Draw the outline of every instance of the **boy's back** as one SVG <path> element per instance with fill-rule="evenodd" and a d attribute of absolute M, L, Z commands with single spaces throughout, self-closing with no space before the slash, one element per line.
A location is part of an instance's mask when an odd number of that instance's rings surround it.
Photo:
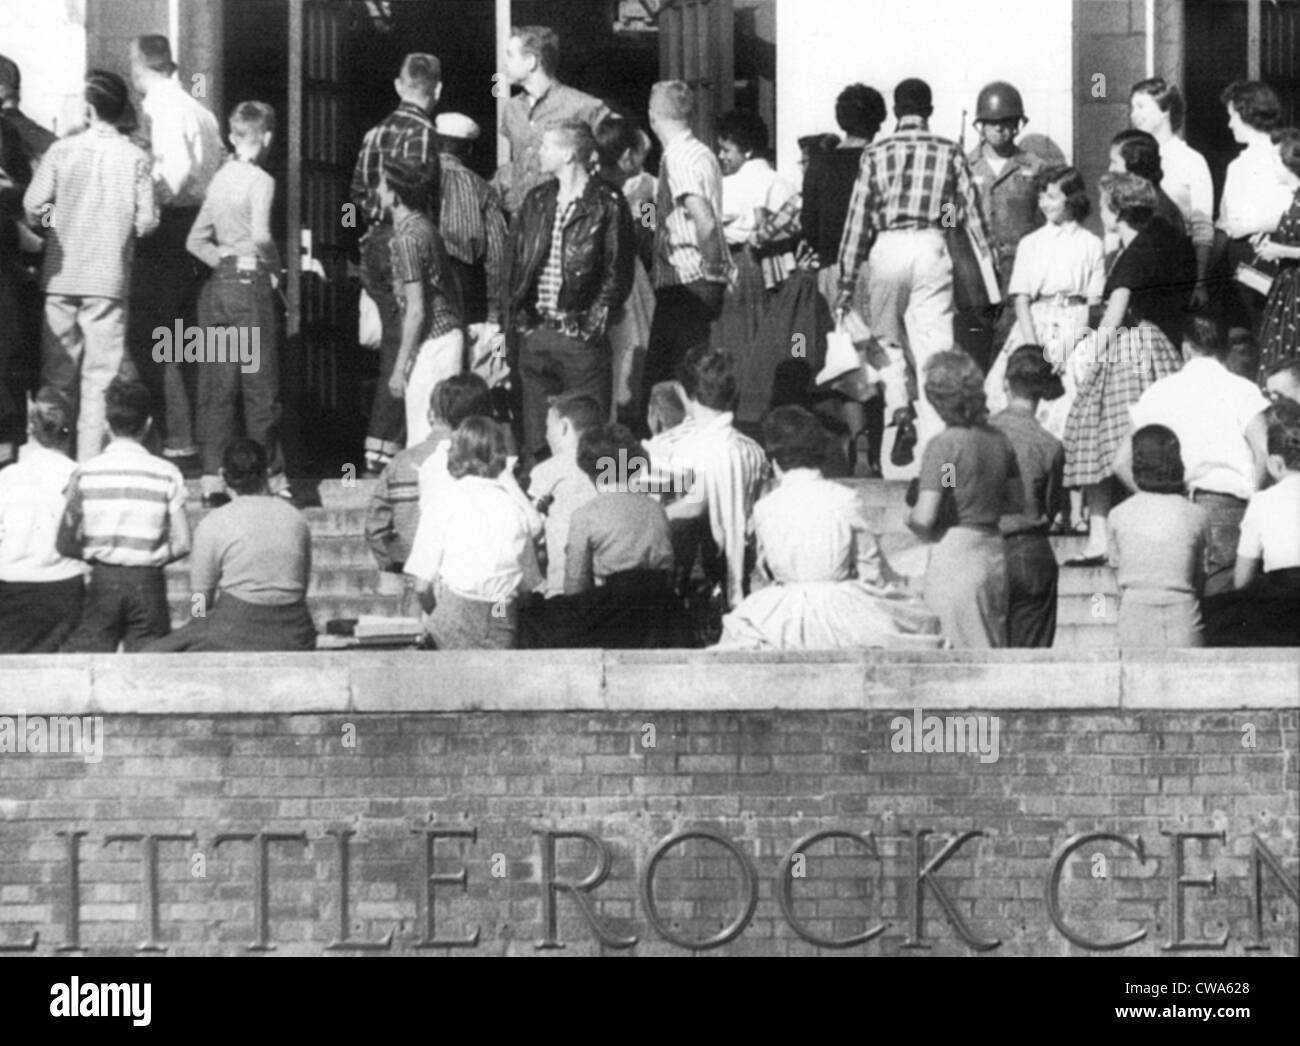
<path fill-rule="evenodd" d="M 222 256 L 253 257 L 258 255 L 258 231 L 259 215 L 268 215 L 275 191 L 275 179 L 257 164 L 231 158 L 221 167 L 213 178 L 189 240 L 190 250 L 213 268 Z M 262 248 L 270 254 L 262 258 L 273 271 L 280 268 L 273 243 Z"/>
<path fill-rule="evenodd" d="M 1204 576 L 1204 556 L 1209 537 L 1209 518 L 1204 509 L 1180 495 L 1139 492 L 1112 510 L 1107 522 L 1110 565 L 1116 569 L 1118 586 L 1126 593 L 1141 592 L 1143 602 L 1159 601 L 1163 592 L 1172 600 L 1187 595 L 1197 595 Z"/>
<path fill-rule="evenodd" d="M 43 276 L 46 293 L 123 298 L 128 292 L 135 236 L 146 235 L 159 224 L 147 155 L 117 131 L 94 127 L 54 143 L 37 169 L 24 200 L 25 208 L 48 228 Z"/>

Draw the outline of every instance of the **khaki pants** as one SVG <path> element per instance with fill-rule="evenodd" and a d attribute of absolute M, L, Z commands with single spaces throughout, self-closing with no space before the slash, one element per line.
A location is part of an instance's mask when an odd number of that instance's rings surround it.
<path fill-rule="evenodd" d="M 407 448 L 426 439 L 431 429 L 428 419 L 432 391 L 441 380 L 460 374 L 464 369 L 464 338 L 462 330 L 458 329 L 426 341 L 419 347 L 415 362 L 408 377 L 404 399 L 404 407 Z"/>
<path fill-rule="evenodd" d="M 896 409 L 916 400 L 918 440 L 912 466 L 885 472 L 885 478 L 910 478 L 916 476 L 927 442 L 943 429 L 944 424 L 921 392 L 926 362 L 937 353 L 953 349 L 953 268 L 943 232 L 937 229 L 883 231 L 872 246 L 868 261 L 869 325 L 891 360 L 882 371 L 887 425 Z M 881 465 L 887 463 L 896 427 L 888 430 Z"/>
<path fill-rule="evenodd" d="M 133 372 L 134 366 L 125 362 L 126 309 L 123 300 L 99 296 L 71 296 L 47 294 L 45 306 L 45 323 L 42 341 L 42 384 L 54 386 L 78 406 L 77 435 L 77 461 L 84 462 L 101 453 L 107 432 L 105 413 L 105 392 L 112 380 L 126 367 Z"/>

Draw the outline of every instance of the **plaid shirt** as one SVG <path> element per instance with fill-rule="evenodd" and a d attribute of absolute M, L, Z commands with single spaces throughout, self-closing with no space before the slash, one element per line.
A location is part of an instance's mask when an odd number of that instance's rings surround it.
<path fill-rule="evenodd" d="M 852 292 L 859 266 L 865 260 L 878 234 L 883 231 L 967 226 L 977 253 L 990 255 L 984 221 L 969 167 L 957 144 L 930 133 L 922 117 L 906 117 L 900 120 L 895 134 L 864 149 L 858 178 L 854 187 L 839 255 L 841 292 Z"/>
<path fill-rule="evenodd" d="M 417 106 L 405 102 L 366 134 L 355 167 L 350 189 L 351 199 L 364 213 L 370 224 L 391 222 L 391 215 L 385 213 L 378 199 L 377 190 L 385 160 L 396 157 L 415 161 L 430 168 L 430 174 L 440 195 L 440 166 L 436 132 L 430 116 Z"/>
<path fill-rule="evenodd" d="M 552 231 L 550 251 L 545 265 L 538 277 L 537 306 L 538 312 L 544 315 L 558 311 L 558 300 L 563 281 L 563 230 L 577 200 L 576 196 L 562 207 L 557 207 Z"/>
<path fill-rule="evenodd" d="M 435 339 L 460 328 L 462 324 L 458 285 L 453 278 L 441 236 L 427 215 L 421 212 L 410 213 L 395 229 L 389 246 L 395 296 L 401 309 L 406 307 L 405 284 L 420 282 L 424 285 L 424 305 L 428 328 L 421 341 Z"/>

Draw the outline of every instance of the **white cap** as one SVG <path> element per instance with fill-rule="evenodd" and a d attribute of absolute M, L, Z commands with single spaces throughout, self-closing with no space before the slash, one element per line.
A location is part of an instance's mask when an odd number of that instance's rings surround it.
<path fill-rule="evenodd" d="M 479 139 L 480 134 L 480 128 L 473 120 L 464 114 L 456 113 L 439 113 L 435 121 L 435 127 L 438 134 L 450 138 L 462 139 L 471 141 Z"/>

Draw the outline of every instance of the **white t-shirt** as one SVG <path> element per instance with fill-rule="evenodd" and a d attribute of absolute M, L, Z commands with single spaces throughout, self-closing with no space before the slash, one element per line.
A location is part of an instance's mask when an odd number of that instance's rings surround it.
<path fill-rule="evenodd" d="M 754 218 L 755 209 L 761 207 L 776 214 L 796 192 L 764 159 L 751 159 L 744 163 L 736 173 L 723 177 L 722 182 L 724 234 L 729 245 L 746 243 L 757 227 Z"/>
<path fill-rule="evenodd" d="M 1300 472 L 1291 471 L 1276 484 L 1255 494 L 1248 506 L 1241 523 L 1238 556 L 1247 559 L 1261 559 L 1266 573 L 1300 566 Z"/>
<path fill-rule="evenodd" d="M 1134 430 L 1153 424 L 1168 427 L 1178 437 L 1188 490 L 1202 490 L 1248 499 L 1255 491 L 1254 458 L 1244 433 L 1253 419 L 1270 405 L 1255 384 L 1231 373 L 1218 360 L 1197 356 L 1186 363 L 1179 372 L 1154 382 L 1130 409 Z"/>

